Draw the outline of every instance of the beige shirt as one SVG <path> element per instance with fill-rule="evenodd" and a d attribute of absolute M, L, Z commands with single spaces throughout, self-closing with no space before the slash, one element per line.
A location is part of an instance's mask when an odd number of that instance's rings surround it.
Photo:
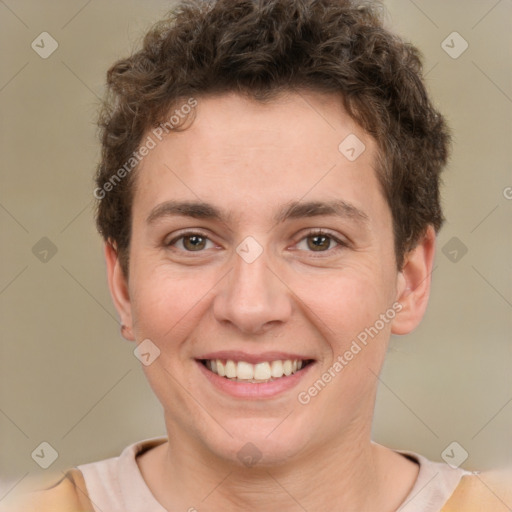
<path fill-rule="evenodd" d="M 143 478 L 136 461 L 136 457 L 143 452 L 167 441 L 164 436 L 135 443 L 125 448 L 120 456 L 93 463 L 76 466 L 82 471 L 89 496 L 96 512 L 167 512 L 155 499 Z M 471 473 L 461 469 L 452 469 L 448 464 L 433 462 L 416 453 L 404 451 L 397 451 L 419 464 L 419 472 L 417 481 L 397 512 L 439 512 L 452 494 L 463 476 Z"/>

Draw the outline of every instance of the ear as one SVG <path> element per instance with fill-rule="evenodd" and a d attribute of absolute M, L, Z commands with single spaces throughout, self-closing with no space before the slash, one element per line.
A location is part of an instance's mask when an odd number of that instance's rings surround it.
<path fill-rule="evenodd" d="M 392 334 L 407 334 L 417 327 L 423 317 L 427 307 L 430 291 L 432 270 L 435 252 L 436 235 L 433 227 L 429 226 L 415 248 L 406 254 L 403 266 L 397 277 L 397 301 L 402 307 L 392 322 L 391 330 Z"/>
<path fill-rule="evenodd" d="M 105 242 L 104 251 L 107 268 L 108 283 L 112 299 L 115 307 L 119 315 L 122 327 L 121 333 L 124 338 L 130 341 L 135 341 L 133 334 L 133 326 L 129 293 L 128 283 L 120 264 L 117 251 L 115 245 L 110 242 Z"/>

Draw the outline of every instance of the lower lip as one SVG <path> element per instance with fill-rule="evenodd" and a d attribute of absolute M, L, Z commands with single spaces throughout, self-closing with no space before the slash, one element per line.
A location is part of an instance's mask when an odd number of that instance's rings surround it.
<path fill-rule="evenodd" d="M 261 399 L 274 397 L 287 391 L 298 385 L 315 363 L 311 363 L 297 372 L 289 376 L 284 376 L 273 381 L 260 383 L 246 383 L 239 381 L 234 381 L 218 375 L 207 369 L 201 362 L 196 360 L 200 370 L 205 376 L 216 388 L 233 397 L 247 399 Z"/>

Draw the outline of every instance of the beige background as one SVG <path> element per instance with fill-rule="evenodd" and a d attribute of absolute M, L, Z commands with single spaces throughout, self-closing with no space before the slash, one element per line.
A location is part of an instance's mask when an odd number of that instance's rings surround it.
<path fill-rule="evenodd" d="M 168 1 L 0 0 L 0 48 L 1 163 L 0 220 L 2 232 L 0 280 L 1 333 L 0 390 L 0 498 L 31 475 L 44 474 L 118 454 L 127 443 L 164 433 L 161 409 L 146 384 L 130 343 L 120 338 L 116 315 L 107 290 L 101 243 L 92 223 L 92 176 L 98 157 L 94 119 L 107 68 L 114 60 L 129 53 L 137 45 L 143 32 L 171 6 Z M 437 461 L 450 442 L 457 441 L 470 455 L 462 467 L 483 469 L 512 461 L 511 239 L 510 234 L 512 203 L 511 149 L 512 89 L 510 69 L 512 2 L 508 0 L 387 0 L 389 23 L 403 36 L 420 47 L 424 54 L 429 88 L 456 135 L 453 157 L 445 174 L 444 203 L 448 221 L 440 234 L 431 304 L 422 326 L 409 336 L 394 340 L 382 375 L 374 429 L 374 440 L 393 447 L 417 451 Z M 60 454 L 49 470 L 42 471 L 30 455 L 45 440 Z M 33 40 L 45 30 L 60 44 L 52 55 L 44 60 L 30 47 Z M 456 30 L 470 46 L 455 60 L 442 49 L 442 40 Z M 467 247 L 467 254 L 454 263 L 441 250 L 454 236 Z M 33 254 L 33 247 L 43 237 L 50 239 L 58 251 L 44 263 Z"/>

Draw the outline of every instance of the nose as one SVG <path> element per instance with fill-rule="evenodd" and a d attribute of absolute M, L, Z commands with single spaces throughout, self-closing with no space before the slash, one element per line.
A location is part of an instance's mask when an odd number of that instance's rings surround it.
<path fill-rule="evenodd" d="M 292 311 L 291 292 L 277 272 L 271 268 L 265 251 L 254 261 L 248 262 L 237 254 L 234 257 L 234 267 L 220 283 L 220 288 L 214 300 L 213 309 L 214 316 L 220 323 L 232 325 L 242 332 L 248 334 L 262 333 L 274 327 L 287 321 L 291 316 Z"/>

